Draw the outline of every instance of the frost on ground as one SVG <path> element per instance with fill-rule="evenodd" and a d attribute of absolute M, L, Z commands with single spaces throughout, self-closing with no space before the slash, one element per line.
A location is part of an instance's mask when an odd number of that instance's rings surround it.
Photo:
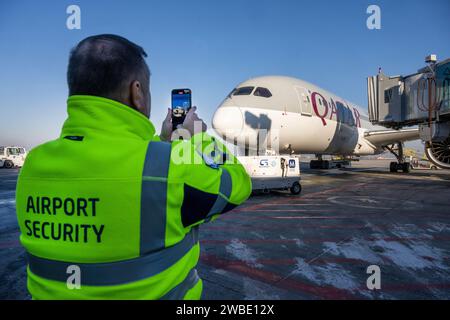
<path fill-rule="evenodd" d="M 15 199 L 13 198 L 9 199 L 0 199 L 0 205 L 3 205 L 1 206 L 6 205 L 4 206 L 9 205 L 14 205 L 15 203 Z"/>
<path fill-rule="evenodd" d="M 296 245 L 300 248 L 304 246 L 304 242 L 299 239 L 295 238 L 297 239 L 294 239 Z"/>
<path fill-rule="evenodd" d="M 293 273 L 300 275 L 306 278 L 310 281 L 318 285 L 330 285 L 337 288 L 349 290 L 353 290 L 358 288 L 359 284 L 356 282 L 354 277 L 348 271 L 337 265 L 332 263 L 322 266 L 311 265 L 307 263 L 301 258 L 296 258 L 296 268 Z"/>
<path fill-rule="evenodd" d="M 386 257 L 398 266 L 405 268 L 418 269 L 433 268 L 446 269 L 446 267 L 443 263 L 443 258 L 445 254 L 441 249 L 435 248 L 422 242 L 418 243 L 414 242 L 409 242 L 408 245 L 397 242 L 387 241 L 381 239 L 374 242 L 374 246 L 376 246 L 383 249 L 382 255 Z"/>
<path fill-rule="evenodd" d="M 253 231 L 249 234 L 251 234 L 260 239 L 264 239 L 265 237 L 259 233 L 258 233 L 254 231 Z"/>
<path fill-rule="evenodd" d="M 437 222 L 431 222 L 433 223 L 429 223 L 429 226 L 432 227 L 426 230 L 433 233 L 438 233 L 446 231 L 450 231 L 450 227 L 448 224 Z"/>
<path fill-rule="evenodd" d="M 324 245 L 326 251 L 336 256 L 341 256 L 348 258 L 361 260 L 373 264 L 381 265 L 386 263 L 386 261 L 391 261 L 396 265 L 403 268 L 419 269 L 432 268 L 446 269 L 444 258 L 447 254 L 442 250 L 434 247 L 422 241 L 410 241 L 406 243 L 391 241 L 387 241 L 383 239 L 379 239 L 371 242 L 354 238 L 345 243 L 339 244 L 332 242 L 325 242 Z M 403 229 L 401 232 L 406 238 L 409 235 Z"/>
<path fill-rule="evenodd" d="M 285 299 L 287 294 L 289 294 L 289 292 L 275 287 L 269 284 L 251 279 L 247 277 L 239 278 L 238 284 L 242 284 L 242 291 L 244 295 L 241 299 L 248 300 L 274 300 Z M 217 269 L 212 272 L 222 276 L 228 279 L 236 277 L 236 275 L 225 270 L 221 269 Z M 219 282 L 215 284 L 221 285 Z"/>
<path fill-rule="evenodd" d="M 260 282 L 254 281 L 248 278 L 243 278 L 243 283 L 245 296 L 244 300 L 278 300 L 280 299 L 279 295 L 275 294 L 272 286 L 264 284 Z"/>
<path fill-rule="evenodd" d="M 392 233 L 400 238 L 421 238 L 432 239 L 433 237 L 434 236 L 428 234 L 422 229 L 413 224 L 406 224 L 402 225 L 393 225 L 391 231 Z"/>
<path fill-rule="evenodd" d="M 299 248 L 304 246 L 304 242 L 298 238 L 294 238 L 292 239 L 297 246 L 298 248 L 299 246 Z M 280 236 L 279 235 L 280 239 L 285 240 L 289 239 L 281 235 Z"/>
<path fill-rule="evenodd" d="M 350 241 L 340 244 L 332 242 L 324 242 L 324 246 L 326 251 L 334 255 L 338 256 L 342 256 L 346 258 L 352 259 L 356 259 L 366 261 L 373 264 L 382 264 L 382 259 L 375 254 L 370 247 L 369 242 L 359 239 L 351 239 Z"/>
<path fill-rule="evenodd" d="M 262 268 L 263 266 L 259 263 L 257 263 L 257 256 L 255 252 L 243 243 L 237 239 L 232 239 L 230 243 L 226 247 L 226 251 L 232 255 L 236 258 L 247 263 L 248 264 L 255 267 Z"/>

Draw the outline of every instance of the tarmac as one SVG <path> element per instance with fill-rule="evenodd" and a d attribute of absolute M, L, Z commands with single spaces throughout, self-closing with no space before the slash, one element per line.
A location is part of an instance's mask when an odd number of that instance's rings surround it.
<path fill-rule="evenodd" d="M 267 194 L 254 194 L 242 205 L 211 223 L 200 226 L 201 257 L 198 269 L 204 285 L 203 299 L 433 299 L 450 299 L 450 293 L 450 170 L 413 170 L 410 174 L 389 172 L 389 160 L 362 160 L 352 164 L 352 169 L 310 170 L 306 163 L 302 163 L 302 194 L 295 196 L 286 191 L 273 191 Z M 18 240 L 19 232 L 15 215 L 15 191 L 18 169 L 0 169 L 0 295 L 0 299 L 30 299 L 26 286 L 26 266 L 25 253 Z M 380 289 L 368 288 L 367 283 L 374 265 L 379 268 Z"/>

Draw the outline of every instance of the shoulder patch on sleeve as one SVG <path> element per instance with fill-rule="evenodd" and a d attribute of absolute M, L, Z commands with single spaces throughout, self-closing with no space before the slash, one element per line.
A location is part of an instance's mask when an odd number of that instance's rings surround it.
<path fill-rule="evenodd" d="M 212 157 L 207 155 L 204 153 L 202 153 L 202 157 L 206 165 L 214 169 L 218 169 L 219 168 L 219 164 L 215 162 L 215 161 Z"/>

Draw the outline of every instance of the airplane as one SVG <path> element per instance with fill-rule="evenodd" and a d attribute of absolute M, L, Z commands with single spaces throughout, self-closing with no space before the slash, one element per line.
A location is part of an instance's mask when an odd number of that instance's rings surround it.
<path fill-rule="evenodd" d="M 396 130 L 372 125 L 367 114 L 362 108 L 315 85 L 296 78 L 284 76 L 263 76 L 247 80 L 236 86 L 218 107 L 213 116 L 212 127 L 225 141 L 242 147 L 247 155 L 250 149 L 260 154 L 268 150 L 274 150 L 281 154 L 315 154 L 318 159 L 310 162 L 311 168 L 329 168 L 329 162 L 322 159 L 322 155 L 337 155 L 347 157 L 379 154 L 388 150 L 396 156 L 398 162 L 390 162 L 390 172 L 409 172 L 410 164 L 405 162 L 403 154 L 403 142 L 419 139 L 419 130 L 415 128 Z"/>

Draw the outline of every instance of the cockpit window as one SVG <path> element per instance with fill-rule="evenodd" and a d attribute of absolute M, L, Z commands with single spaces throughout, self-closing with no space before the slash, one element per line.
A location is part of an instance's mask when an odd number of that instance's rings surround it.
<path fill-rule="evenodd" d="M 254 87 L 249 86 L 247 87 L 242 87 L 235 89 L 235 90 L 232 94 L 233 96 L 242 95 L 250 95 L 254 88 Z"/>
<path fill-rule="evenodd" d="M 272 96 L 271 92 L 266 88 L 261 87 L 257 87 L 254 93 L 255 96 L 259 96 L 268 98 Z"/>
<path fill-rule="evenodd" d="M 227 96 L 227 97 L 231 97 L 235 92 L 237 90 L 235 87 Z"/>

